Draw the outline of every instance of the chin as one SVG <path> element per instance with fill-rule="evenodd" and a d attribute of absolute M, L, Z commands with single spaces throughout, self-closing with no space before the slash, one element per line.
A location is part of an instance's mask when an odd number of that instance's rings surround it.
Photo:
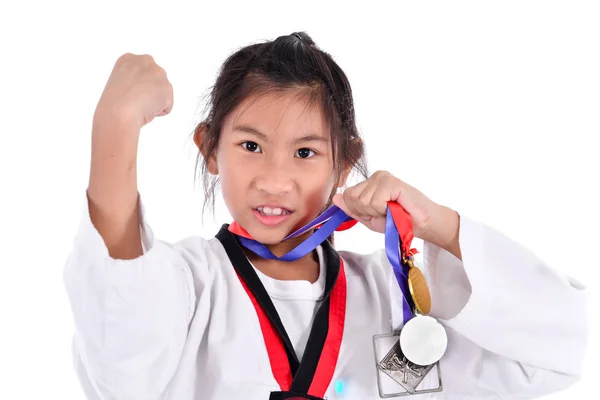
<path fill-rule="evenodd" d="M 253 236 L 254 240 L 266 246 L 272 246 L 280 244 L 283 240 L 284 237 L 280 235 L 263 235 L 265 234 L 261 235 Z"/>
<path fill-rule="evenodd" d="M 283 240 L 289 233 L 287 229 L 281 229 L 284 227 L 266 227 L 253 221 L 248 224 L 244 224 L 242 225 L 254 240 L 263 244 L 268 245 L 280 244 Z"/>
<path fill-rule="evenodd" d="M 252 230 L 248 232 L 255 240 L 266 245 L 275 245 L 281 243 L 288 233 L 286 230 L 256 226 L 254 226 Z"/>

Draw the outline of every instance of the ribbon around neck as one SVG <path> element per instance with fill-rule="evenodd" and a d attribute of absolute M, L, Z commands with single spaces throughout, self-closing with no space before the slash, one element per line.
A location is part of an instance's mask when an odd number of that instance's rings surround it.
<path fill-rule="evenodd" d="M 336 206 L 332 206 L 311 222 L 286 237 L 283 241 L 299 236 L 314 228 L 314 232 L 309 237 L 287 253 L 279 257 L 275 255 L 263 244 L 255 240 L 235 221 L 228 227 L 229 231 L 236 235 L 241 245 L 263 258 L 267 259 L 290 262 L 300 259 L 314 250 L 335 231 L 341 231 L 349 229 L 359 222 L 348 216 L 343 210 Z M 389 201 L 386 215 L 385 244 L 386 254 L 391 265 L 397 282 L 403 294 L 403 317 L 405 325 L 413 316 L 414 302 L 409 290 L 408 281 L 409 265 L 405 262 L 414 256 L 418 251 L 410 246 L 414 236 L 411 217 L 398 202 Z"/>

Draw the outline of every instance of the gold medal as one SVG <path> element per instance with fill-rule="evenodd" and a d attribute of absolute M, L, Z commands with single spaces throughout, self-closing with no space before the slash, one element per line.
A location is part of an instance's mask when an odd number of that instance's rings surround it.
<path fill-rule="evenodd" d="M 423 315 L 428 315 L 431 310 L 431 298 L 429 289 L 425 278 L 422 272 L 416 267 L 414 265 L 411 257 L 405 261 L 409 266 L 408 282 L 409 290 L 417 311 Z"/>

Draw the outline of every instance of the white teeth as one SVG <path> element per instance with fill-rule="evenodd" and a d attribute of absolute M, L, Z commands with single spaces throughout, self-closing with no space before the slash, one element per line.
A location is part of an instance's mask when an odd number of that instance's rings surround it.
<path fill-rule="evenodd" d="M 277 216 L 289 214 L 289 211 L 283 209 L 278 207 L 276 208 L 265 207 L 267 206 L 263 207 L 259 207 L 256 209 L 260 212 L 265 215 L 273 216 Z"/>

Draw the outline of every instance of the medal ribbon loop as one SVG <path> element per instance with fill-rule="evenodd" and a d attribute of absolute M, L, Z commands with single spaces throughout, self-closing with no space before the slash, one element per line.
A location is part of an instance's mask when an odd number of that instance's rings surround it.
<path fill-rule="evenodd" d="M 286 237 L 283 241 L 296 237 L 314 228 L 313 234 L 287 253 L 279 257 L 273 254 L 267 247 L 253 239 L 236 221 L 229 226 L 229 231 L 236 235 L 241 245 L 263 258 L 267 259 L 290 262 L 300 259 L 311 252 L 322 243 L 335 231 L 348 230 L 359 222 L 348 216 L 343 210 L 336 206 L 332 206 L 321 214 L 314 220 Z M 389 201 L 386 216 L 385 241 L 386 255 L 393 269 L 394 275 L 403 295 L 403 319 L 405 324 L 414 316 L 413 311 L 415 307 L 409 288 L 408 281 L 409 266 L 407 262 L 418 252 L 411 245 L 414 235 L 412 223 L 412 219 L 406 210 L 397 202 Z"/>

